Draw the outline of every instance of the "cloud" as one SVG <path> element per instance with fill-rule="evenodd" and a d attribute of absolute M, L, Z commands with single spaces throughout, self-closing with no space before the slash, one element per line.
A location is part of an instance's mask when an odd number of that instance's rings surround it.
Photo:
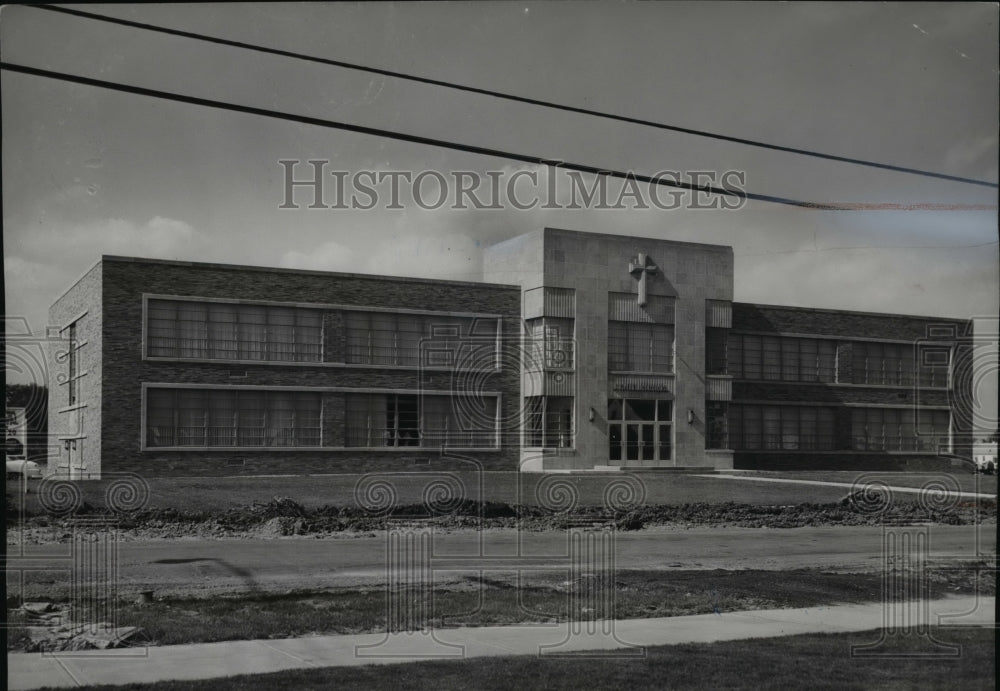
<path fill-rule="evenodd" d="M 118 218 L 107 218 L 84 223 L 48 222 L 41 220 L 36 228 L 14 228 L 9 232 L 7 247 L 9 253 L 30 260 L 57 264 L 91 264 L 103 254 L 193 259 L 203 257 L 204 239 L 185 221 L 156 216 L 144 223 Z"/>
<path fill-rule="evenodd" d="M 34 225 L 8 225 L 5 241 L 4 273 L 6 293 L 5 306 L 6 314 L 25 318 L 35 333 L 44 331 L 49 305 L 104 254 L 192 260 L 205 260 L 208 248 L 205 240 L 189 223 L 179 220 L 156 216 L 143 223 L 119 218 L 107 218 L 84 223 L 50 222 L 43 218 L 37 219 Z"/>
<path fill-rule="evenodd" d="M 279 267 L 326 271 L 357 271 L 355 251 L 351 248 L 336 242 L 329 241 L 313 250 L 306 252 L 295 250 L 287 251 L 282 257 L 279 263 Z"/>
<path fill-rule="evenodd" d="M 944 170 L 957 171 L 961 174 L 972 175 L 992 180 L 997 180 L 997 170 L 996 166 L 998 145 L 1000 138 L 996 133 L 959 141 L 950 147 L 945 154 Z"/>

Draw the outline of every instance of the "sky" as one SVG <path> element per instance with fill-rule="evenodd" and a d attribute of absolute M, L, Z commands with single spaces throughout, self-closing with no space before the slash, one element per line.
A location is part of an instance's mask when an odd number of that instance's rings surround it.
<path fill-rule="evenodd" d="M 752 201 L 737 210 L 692 208 L 660 209 L 421 209 L 405 195 L 400 209 L 309 209 L 306 191 L 298 190 L 299 209 L 284 209 L 284 170 L 278 161 L 320 159 L 341 171 L 531 172 L 534 166 L 497 158 L 155 99 L 4 71 L 2 75 L 4 272 L 7 317 L 24 318 L 35 333 L 44 330 L 48 305 L 104 254 L 475 280 L 481 275 L 482 247 L 544 226 L 731 245 L 735 254 L 735 292 L 738 301 L 996 320 L 998 306 L 997 189 L 811 158 L 575 114 L 98 22 L 26 6 L 5 6 L 0 13 L 0 51 L 5 62 L 550 158 L 648 174 L 660 171 L 742 171 L 747 191 L 818 202 L 866 205 L 863 210 L 823 211 Z M 753 140 L 995 182 L 998 174 L 998 9 L 996 4 L 511 2 L 458 3 L 89 5 L 86 11 Z"/>

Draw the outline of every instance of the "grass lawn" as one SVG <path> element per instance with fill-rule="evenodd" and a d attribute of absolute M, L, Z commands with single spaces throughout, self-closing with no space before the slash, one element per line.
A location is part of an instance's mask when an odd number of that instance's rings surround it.
<path fill-rule="evenodd" d="M 421 503 L 427 484 L 444 474 L 458 478 L 466 499 L 533 505 L 539 504 L 539 482 L 567 482 L 575 488 L 580 506 L 600 506 L 604 501 L 604 494 L 610 482 L 624 480 L 642 485 L 645 505 L 730 502 L 757 505 L 785 505 L 805 503 L 835 503 L 849 494 L 847 488 L 808 485 L 750 482 L 700 477 L 682 474 L 654 474 L 583 476 L 547 476 L 509 472 L 425 472 L 381 475 L 390 481 L 400 505 Z M 149 507 L 182 511 L 201 511 L 215 513 L 225 509 L 269 500 L 276 496 L 289 497 L 308 509 L 326 506 L 352 507 L 358 505 L 355 489 L 363 474 L 276 477 L 162 478 L 149 478 Z M 858 472 L 821 472 L 779 473 L 756 473 L 762 476 L 844 482 L 850 483 L 863 474 Z M 112 479 L 77 483 L 84 501 L 95 507 L 103 507 L 105 491 Z M 919 487 L 935 476 L 930 474 L 885 473 L 879 476 L 891 484 Z M 21 497 L 11 493 L 8 512 L 15 512 L 21 500 L 28 515 L 42 514 L 37 491 L 33 490 Z M 963 490 L 974 490 L 974 475 L 951 475 Z M 996 492 L 996 477 L 980 477 L 980 492 Z M 913 500 L 917 495 L 903 495 L 902 500 Z"/>
<path fill-rule="evenodd" d="M 879 633 L 821 634 L 649 648 L 645 658 L 631 659 L 603 658 L 583 655 L 573 658 L 540 659 L 536 657 L 481 658 L 461 661 L 430 661 L 410 664 L 300 670 L 199 681 L 79 688 L 157 691 L 270 691 L 320 689 L 431 689 L 435 691 L 524 688 L 537 689 L 737 689 L 995 689 L 995 633 L 992 628 L 935 630 L 936 639 L 961 646 L 961 656 L 955 659 L 899 658 L 888 659 L 851 657 L 849 647 L 877 641 Z M 890 642 L 891 649 L 899 653 L 926 651 L 926 643 L 914 638 Z"/>
<path fill-rule="evenodd" d="M 245 593 L 208 598 L 168 597 L 141 606 L 131 602 L 119 602 L 117 625 L 141 627 L 152 642 L 164 645 L 219 641 L 294 637 L 312 634 L 347 634 L 386 631 L 386 592 L 384 588 L 345 589 L 284 593 Z M 879 601 L 882 591 L 881 574 L 844 574 L 802 569 L 782 572 L 755 570 L 676 571 L 672 572 L 631 570 L 614 573 L 615 608 L 588 613 L 587 618 L 647 618 L 790 607 L 808 607 Z M 413 598 L 426 604 L 435 628 L 455 626 L 482 626 L 567 620 L 568 600 L 593 587 L 593 578 L 569 584 L 564 572 L 551 572 L 518 582 L 516 575 L 468 576 L 437 586 L 429 598 L 420 593 Z M 977 592 L 971 571 L 931 571 L 931 598 Z M 981 594 L 994 594 L 996 585 L 983 572 L 977 588 Z M 17 625 L 22 619 L 16 602 L 8 601 L 8 623 Z M 8 644 L 17 645 L 23 630 L 8 630 Z M 88 622 L 87 612 L 75 612 L 73 618 Z"/>

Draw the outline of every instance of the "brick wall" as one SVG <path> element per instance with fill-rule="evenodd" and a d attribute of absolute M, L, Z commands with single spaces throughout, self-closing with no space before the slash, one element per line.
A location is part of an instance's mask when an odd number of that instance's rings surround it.
<path fill-rule="evenodd" d="M 106 471 L 130 471 L 148 475 L 215 475 L 275 473 L 367 472 L 372 470 L 467 469 L 472 461 L 489 470 L 516 470 L 519 449 L 506 438 L 500 449 L 443 454 L 439 451 L 332 449 L 328 450 L 164 451 L 141 449 L 142 383 L 202 383 L 208 385 L 259 385 L 309 387 L 345 387 L 451 391 L 463 385 L 449 372 L 302 364 L 293 365 L 148 361 L 142 359 L 142 293 L 236 299 L 317 303 L 503 315 L 502 326 L 503 343 L 515 343 L 520 333 L 520 289 L 496 285 L 370 277 L 353 275 L 104 258 L 104 358 L 105 372 L 103 392 L 104 432 L 103 457 Z M 500 391 L 502 419 L 515 419 L 520 391 L 517 368 L 507 366 L 502 372 L 486 374 L 475 382 L 484 391 Z M 323 413 L 324 445 L 343 444 L 344 394 L 325 391 Z M 343 314 L 337 310 L 324 312 L 324 359 L 337 360 L 344 353 Z"/>
<path fill-rule="evenodd" d="M 955 333 L 958 343 L 971 334 L 971 322 L 956 319 L 880 314 L 733 303 L 733 332 L 745 332 L 823 336 L 837 339 L 838 382 L 852 382 L 852 340 L 877 339 L 916 342 L 936 340 L 939 328 Z M 851 448 L 851 404 L 906 407 L 917 406 L 952 406 L 953 429 L 952 444 L 956 455 L 964 456 L 971 447 L 972 433 L 954 402 L 968 399 L 971 384 L 968 377 L 957 377 L 953 389 L 807 383 L 733 381 L 733 403 L 825 404 L 835 408 L 836 445 L 843 449 Z M 737 451 L 734 455 L 734 467 L 763 469 L 938 470 L 953 468 L 952 457 L 894 452 L 876 453 L 844 450 L 828 453 L 753 451 Z"/>

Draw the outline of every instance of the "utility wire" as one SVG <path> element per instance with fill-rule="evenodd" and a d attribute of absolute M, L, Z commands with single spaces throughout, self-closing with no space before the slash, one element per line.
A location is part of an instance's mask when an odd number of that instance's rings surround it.
<path fill-rule="evenodd" d="M 850 210 L 850 205 L 818 203 L 707 185 L 700 185 L 653 176 L 613 170 L 531 155 L 465 144 L 406 133 L 238 104 L 129 85 L 0 61 L 0 69 L 121 92 L 288 121 L 375 136 L 469 153 L 507 159 L 527 163 L 671 187 L 708 194 L 723 195 L 737 199 L 748 199 L 816 210 Z"/>
<path fill-rule="evenodd" d="M 94 20 L 263 53 L 364 72 L 522 103 L 668 131 L 740 144 L 753 147 L 880 169 L 993 188 L 998 188 L 998 183 L 913 168 L 802 149 L 657 122 L 537 99 L 384 69 L 338 60 L 324 58 L 191 32 L 62 7 L 49 5 L 34 5 L 35 8 Z"/>

